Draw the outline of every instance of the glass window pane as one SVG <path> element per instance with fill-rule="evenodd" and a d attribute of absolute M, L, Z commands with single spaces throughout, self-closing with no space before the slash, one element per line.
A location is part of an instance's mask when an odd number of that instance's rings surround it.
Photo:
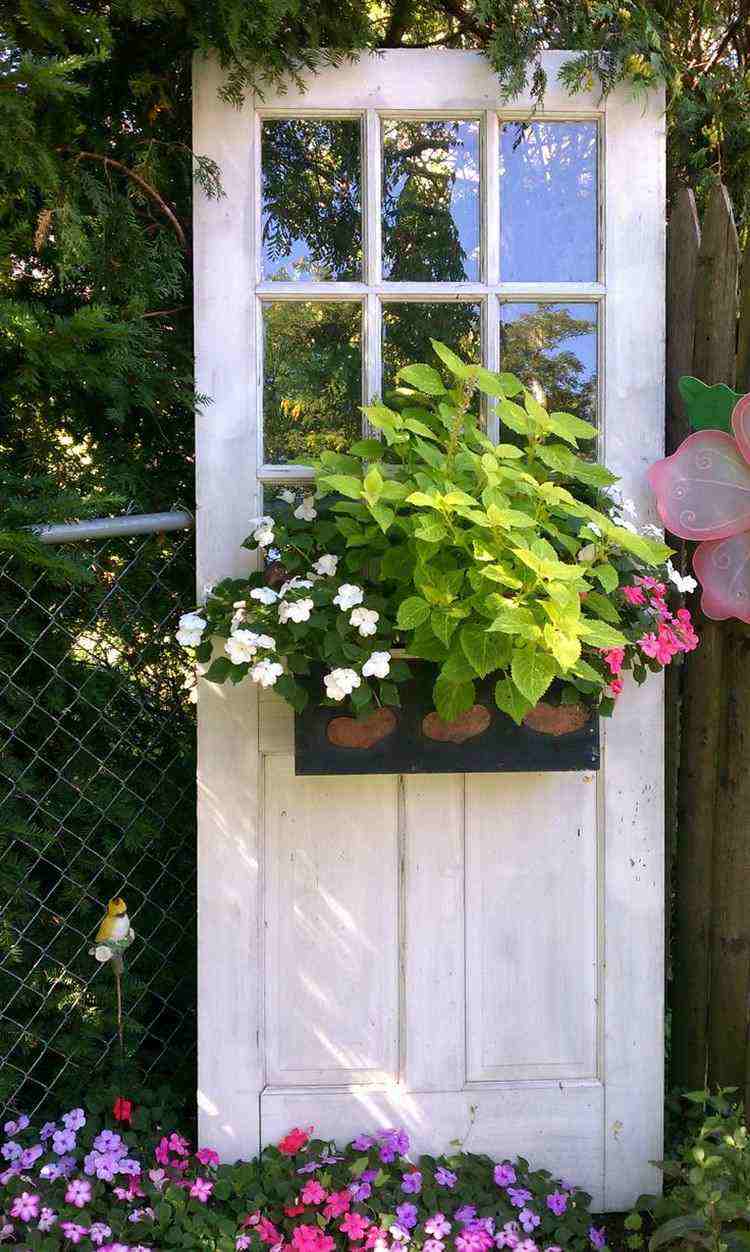
<path fill-rule="evenodd" d="M 480 306 L 475 303 L 437 303 L 412 302 L 394 303 L 388 302 L 383 304 L 383 384 L 384 394 L 393 382 L 396 372 L 405 365 L 416 362 L 426 362 L 443 369 L 429 342 L 432 337 L 452 348 L 462 359 L 472 362 L 480 362 L 481 356 Z"/>
<path fill-rule="evenodd" d="M 597 204 L 597 124 L 593 122 L 537 122 L 526 124 L 514 122 L 501 125 L 501 277 L 503 281 L 541 281 L 545 282 L 596 281 L 598 269 Z"/>
<path fill-rule="evenodd" d="M 395 281 L 471 281 L 479 278 L 479 123 L 475 121 L 415 121 L 387 120 L 383 122 L 383 278 Z"/>
<path fill-rule="evenodd" d="M 566 411 L 592 422 L 596 422 L 597 396 L 597 307 L 595 303 L 531 303 L 509 302 L 500 305 L 501 341 L 501 368 L 515 374 L 529 387 L 540 392 L 540 397 L 551 411 Z"/>
<path fill-rule="evenodd" d="M 275 301 L 263 304 L 264 342 L 263 395 L 264 462 L 272 464 L 293 463 L 319 454 L 326 449 L 338 451 L 346 447 L 361 432 L 361 305 L 350 302 Z"/>
<path fill-rule="evenodd" d="M 360 185 L 360 122 L 353 120 L 282 119 L 262 122 L 262 278 L 288 281 L 359 280 L 361 276 L 362 244 Z"/>

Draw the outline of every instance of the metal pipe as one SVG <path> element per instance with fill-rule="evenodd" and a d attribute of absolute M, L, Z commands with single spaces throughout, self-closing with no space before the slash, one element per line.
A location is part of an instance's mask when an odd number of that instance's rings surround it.
<path fill-rule="evenodd" d="M 157 513 L 127 515 L 111 518 L 101 518 L 65 524 L 52 524 L 30 528 L 44 544 L 62 544 L 90 540 L 164 532 L 193 528 L 194 516 L 185 510 Z"/>

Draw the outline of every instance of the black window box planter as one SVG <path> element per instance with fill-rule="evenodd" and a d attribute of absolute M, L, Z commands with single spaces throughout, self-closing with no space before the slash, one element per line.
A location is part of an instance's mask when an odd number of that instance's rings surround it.
<path fill-rule="evenodd" d="M 413 773 L 593 771 L 600 767 L 599 718 L 593 710 L 580 706 L 555 706 L 556 689 L 530 713 L 527 722 L 518 727 L 494 702 L 495 678 L 478 682 L 475 708 L 454 723 L 446 724 L 437 717 L 430 693 L 435 671 L 431 664 L 408 662 L 416 677 L 399 686 L 401 708 L 381 709 L 372 718 L 360 721 L 337 709 L 311 703 L 295 719 L 295 773 L 302 776 Z"/>

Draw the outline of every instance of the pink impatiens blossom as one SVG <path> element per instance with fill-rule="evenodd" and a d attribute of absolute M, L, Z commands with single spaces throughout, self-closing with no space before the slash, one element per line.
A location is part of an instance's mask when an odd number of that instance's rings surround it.
<path fill-rule="evenodd" d="M 69 1241 L 74 1244 L 78 1244 L 88 1233 L 88 1228 L 72 1221 L 65 1221 L 60 1224 L 60 1230 Z"/>
<path fill-rule="evenodd" d="M 623 597 L 633 606 L 645 606 L 647 602 L 644 592 L 640 587 L 630 586 L 626 586 L 622 588 Z"/>
<path fill-rule="evenodd" d="M 37 1218 L 39 1212 L 40 1198 L 39 1194 L 23 1191 L 20 1195 L 15 1197 L 11 1205 L 10 1212 L 11 1217 L 27 1222 Z"/>
<path fill-rule="evenodd" d="M 83 1208 L 91 1200 L 92 1192 L 91 1184 L 85 1179 L 74 1179 L 69 1182 L 65 1195 L 65 1202 L 79 1208 Z"/>
<path fill-rule="evenodd" d="M 213 1182 L 198 1175 L 190 1187 L 189 1192 L 190 1196 L 205 1204 L 210 1197 L 214 1186 Z"/>
<path fill-rule="evenodd" d="M 202 1148 L 195 1153 L 196 1158 L 203 1166 L 218 1166 L 220 1163 L 220 1158 L 218 1152 L 210 1148 Z"/>
<path fill-rule="evenodd" d="M 294 1128 L 278 1143 L 278 1151 L 285 1155 L 291 1155 L 295 1154 L 305 1147 L 309 1140 L 310 1136 L 309 1132 L 300 1128 Z"/>
<path fill-rule="evenodd" d="M 495 1183 L 499 1186 L 506 1187 L 516 1182 L 517 1177 L 516 1172 L 512 1165 L 506 1162 L 495 1166 L 493 1175 Z M 613 654 L 604 653 L 604 657 L 611 669 L 613 673 L 617 672 L 607 658 Z"/>
<path fill-rule="evenodd" d="M 606 691 L 610 697 L 615 698 L 620 695 L 624 687 L 624 682 L 622 678 L 616 677 L 611 680 Z"/>
<path fill-rule="evenodd" d="M 329 1218 L 333 1218 L 341 1216 L 348 1211 L 351 1205 L 351 1197 L 348 1191 L 331 1192 L 323 1212 L 324 1217 Z"/>
<path fill-rule="evenodd" d="M 441 1239 L 451 1231 L 451 1224 L 446 1218 L 442 1212 L 437 1212 L 424 1223 L 424 1228 L 427 1234 L 431 1235 L 436 1239 Z"/>
<path fill-rule="evenodd" d="M 257 1224 L 257 1230 L 258 1236 L 261 1242 L 273 1245 L 277 1243 L 281 1240 L 282 1236 L 270 1220 L 262 1216 Z"/>
<path fill-rule="evenodd" d="M 369 1219 L 356 1212 L 346 1213 L 346 1215 L 338 1228 L 347 1235 L 350 1240 L 357 1241 L 362 1239 L 370 1223 Z"/>
<path fill-rule="evenodd" d="M 625 650 L 622 648 L 613 648 L 602 651 L 603 660 L 608 667 L 612 675 L 617 676 L 621 673 L 625 655 Z M 510 1166 L 497 1166 L 495 1173 L 499 1169 L 510 1169 Z M 516 1181 L 515 1178 L 510 1181 Z"/>
<path fill-rule="evenodd" d="M 317 1180 L 310 1180 L 304 1186 L 301 1194 L 301 1198 L 304 1204 L 321 1204 L 327 1197 L 327 1192 Z"/>

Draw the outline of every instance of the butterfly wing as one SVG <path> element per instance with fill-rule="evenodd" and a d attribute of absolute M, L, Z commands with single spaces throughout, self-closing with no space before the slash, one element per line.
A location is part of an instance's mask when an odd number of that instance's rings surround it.
<path fill-rule="evenodd" d="M 732 410 L 731 423 L 736 441 L 745 460 L 750 463 L 750 393 L 741 397 Z"/>
<path fill-rule="evenodd" d="M 702 587 L 701 607 L 706 616 L 714 620 L 734 618 L 750 623 L 750 532 L 745 532 L 725 539 L 703 542 L 696 548 L 693 558 L 693 567 Z"/>
<path fill-rule="evenodd" d="M 686 439 L 673 455 L 658 462 L 648 470 L 648 478 L 657 498 L 658 511 L 666 529 L 681 538 L 700 541 L 727 538 L 750 528 L 750 464 L 745 460 L 735 439 L 727 433 L 716 430 L 698 431 Z M 750 432 L 750 412 L 748 418 Z"/>

